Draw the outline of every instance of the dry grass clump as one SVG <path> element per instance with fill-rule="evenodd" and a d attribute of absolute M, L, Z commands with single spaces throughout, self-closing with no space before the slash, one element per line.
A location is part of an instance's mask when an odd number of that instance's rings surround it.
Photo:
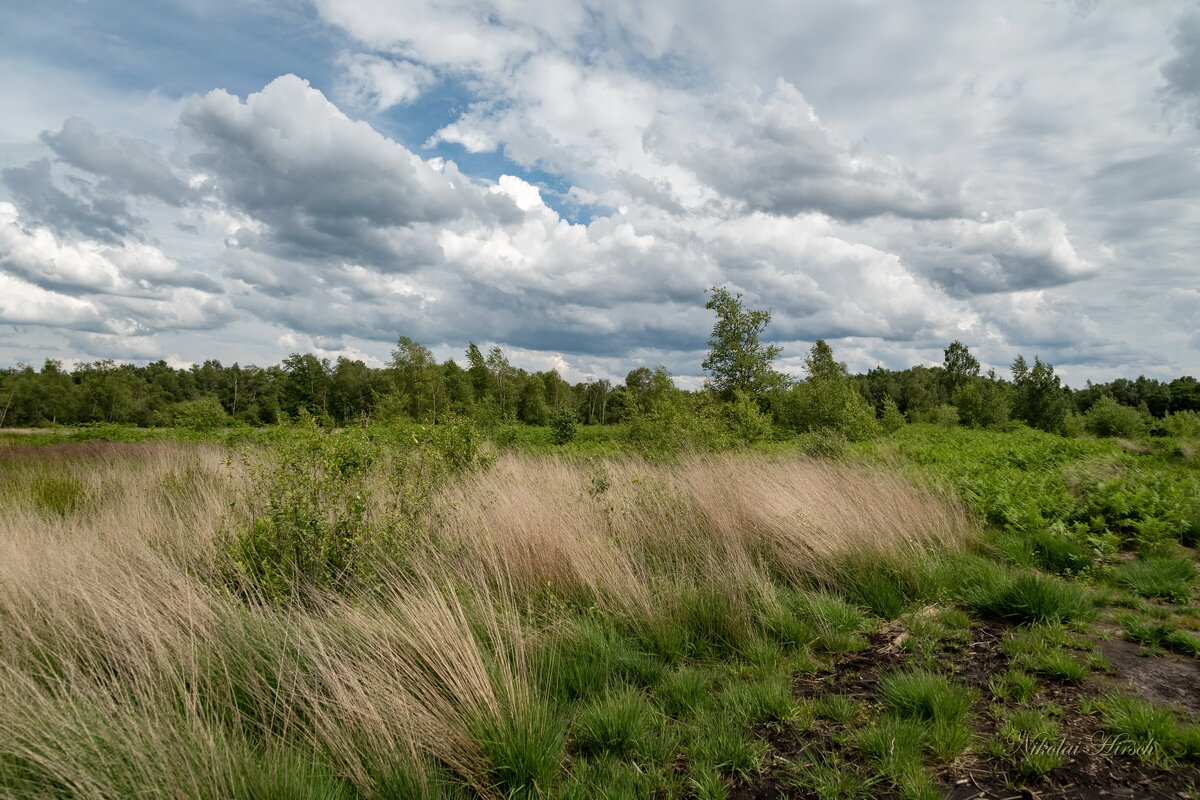
<path fill-rule="evenodd" d="M 872 468 L 803 459 L 772 459 L 743 456 L 697 457 L 670 466 L 625 459 L 586 464 L 524 456 L 503 456 L 493 468 L 454 487 L 443 496 L 438 551 L 450 572 L 462 563 L 483 571 L 493 581 L 525 593 L 549 586 L 562 596 L 647 614 L 660 605 L 662 582 L 755 584 L 774 574 L 795 581 L 824 579 L 834 558 L 857 554 L 898 555 L 931 547 L 957 548 L 974 528 L 962 507 Z"/>
<path fill-rule="evenodd" d="M 218 582 L 225 530 L 244 521 L 231 517 L 231 499 L 251 485 L 223 451 L 208 446 L 94 445 L 0 449 L 0 797 L 330 798 L 441 795 L 436 771 L 445 770 L 483 797 L 535 797 L 562 767 L 562 722 L 539 695 L 526 649 L 541 633 L 523 610 L 539 592 L 598 605 L 649 625 L 668 625 L 683 598 L 703 589 L 746 619 L 776 581 L 821 579 L 826 559 L 843 554 L 957 546 L 970 526 L 959 508 L 870 469 L 808 461 L 731 457 L 690 459 L 668 467 L 629 459 L 586 463 L 504 455 L 493 467 L 443 486 L 425 517 L 423 535 L 403 552 L 372 594 L 295 607 L 248 603 Z"/>

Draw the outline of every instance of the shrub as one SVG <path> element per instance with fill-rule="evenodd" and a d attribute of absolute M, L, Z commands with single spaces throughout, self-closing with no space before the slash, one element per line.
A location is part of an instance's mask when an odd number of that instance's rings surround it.
<path fill-rule="evenodd" d="M 233 421 L 218 400 L 212 396 L 206 396 L 199 399 L 176 403 L 168 410 L 168 418 L 171 424 L 175 426 L 200 431 L 209 431 L 230 425 Z"/>
<path fill-rule="evenodd" d="M 775 410 L 777 420 L 782 426 L 798 432 L 833 431 L 851 441 L 866 440 L 878 434 L 879 424 L 871 407 L 853 385 L 845 378 L 832 377 L 809 380 L 782 394 Z"/>
<path fill-rule="evenodd" d="M 1162 422 L 1163 428 L 1172 435 L 1180 437 L 1200 438 L 1200 412 L 1187 410 L 1175 412 L 1166 416 Z"/>
<path fill-rule="evenodd" d="M 577 421 L 575 412 L 564 407 L 559 407 L 551 416 L 550 425 L 552 433 L 552 441 L 557 445 L 564 445 L 570 442 L 575 438 L 577 430 Z"/>
<path fill-rule="evenodd" d="M 888 433 L 892 433 L 904 427 L 906 423 L 904 416 L 900 411 L 897 405 L 891 397 L 885 397 L 879 416 L 879 423 L 882 430 Z"/>
<path fill-rule="evenodd" d="M 959 416 L 958 411 L 953 405 L 944 404 L 937 407 L 932 413 L 929 421 L 942 427 L 953 428 L 959 424 Z"/>
<path fill-rule="evenodd" d="M 1101 437 L 1115 437 L 1136 438 L 1144 434 L 1146 430 L 1145 418 L 1134 408 L 1122 405 L 1110 396 L 1103 396 L 1084 414 L 1083 424 L 1088 433 Z"/>
<path fill-rule="evenodd" d="M 762 412 L 753 396 L 746 392 L 738 391 L 732 401 L 722 406 L 722 413 L 726 424 L 734 437 L 741 442 L 752 443 L 774 438 L 775 433 L 771 418 Z"/>
<path fill-rule="evenodd" d="M 445 425 L 411 428 L 350 429 L 336 434 L 323 431 L 311 417 L 283 429 L 272 447 L 242 453 L 253 484 L 242 504 L 250 519 L 229 538 L 228 551 L 233 569 L 230 580 L 239 591 L 273 601 L 299 600 L 314 590 L 340 590 L 376 583 L 385 564 L 401 554 L 402 545 L 421 520 L 434 493 L 451 474 L 488 463 L 480 453 L 478 435 L 471 423 L 457 419 Z"/>

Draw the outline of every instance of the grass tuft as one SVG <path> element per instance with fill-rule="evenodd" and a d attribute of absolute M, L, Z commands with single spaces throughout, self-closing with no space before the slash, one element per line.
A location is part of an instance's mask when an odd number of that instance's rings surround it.
<path fill-rule="evenodd" d="M 645 751 L 648 741 L 654 734 L 660 723 L 659 717 L 644 695 L 630 687 L 611 691 L 582 707 L 578 712 L 575 720 L 573 740 L 575 748 L 582 753 L 607 753 L 621 757 L 628 757 Z"/>
<path fill-rule="evenodd" d="M 1149 555 L 1123 564 L 1117 568 L 1115 575 L 1118 584 L 1148 598 L 1162 599 L 1174 603 L 1185 603 L 1190 600 L 1196 577 L 1196 567 L 1191 559 L 1164 555 Z"/>
<path fill-rule="evenodd" d="M 991 586 L 974 587 L 964 599 L 968 605 L 981 614 L 1019 624 L 1038 625 L 1053 623 L 1064 623 L 1087 619 L 1094 613 L 1094 601 L 1084 587 L 1060 579 L 1034 573 L 1022 573 Z"/>
<path fill-rule="evenodd" d="M 953 722 L 963 720 L 977 696 L 975 691 L 954 682 L 942 675 L 925 671 L 895 672 L 884 675 L 879 682 L 879 691 L 884 704 L 902 718 L 933 722 Z"/>

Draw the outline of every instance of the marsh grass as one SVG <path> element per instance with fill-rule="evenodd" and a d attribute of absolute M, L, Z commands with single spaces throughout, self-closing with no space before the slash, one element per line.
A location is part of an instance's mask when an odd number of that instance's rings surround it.
<path fill-rule="evenodd" d="M 792 712 L 785 676 L 818 652 L 855 650 L 871 623 L 862 610 L 835 595 L 845 559 L 963 547 L 975 530 L 959 506 L 869 467 L 740 456 L 683 458 L 663 465 L 617 458 L 600 464 L 609 479 L 596 483 L 597 463 L 505 454 L 492 466 L 419 473 L 375 470 L 392 456 L 374 450 L 360 473 L 356 448 L 312 451 L 322 458 L 340 458 L 362 495 L 351 508 L 329 492 L 304 494 L 299 512 L 263 495 L 254 467 L 269 449 L 242 460 L 206 444 L 71 442 L 38 448 L 8 445 L 0 458 L 0 797 L 328 798 L 418 798 L 578 796 L 581 776 L 590 775 L 612 795 L 685 781 L 681 776 L 637 777 L 613 760 L 629 754 L 665 765 L 679 761 L 698 792 L 716 796 L 728 777 L 753 774 L 767 749 L 748 726 L 787 719 Z M 232 572 L 230 542 L 265 519 L 276 528 L 302 520 L 368 536 L 398 518 L 404 523 L 371 552 L 370 580 L 257 581 L 254 571 Z M 336 567 L 356 571 L 360 553 Z M 572 728 L 570 710 L 588 709 Z"/>

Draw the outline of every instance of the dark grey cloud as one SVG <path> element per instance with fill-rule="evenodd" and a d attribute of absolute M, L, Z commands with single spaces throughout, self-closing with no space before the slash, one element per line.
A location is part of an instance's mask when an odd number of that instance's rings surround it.
<path fill-rule="evenodd" d="M 1178 20 L 1173 39 L 1173 45 L 1176 51 L 1174 57 L 1162 66 L 1161 73 L 1167 82 L 1166 94 L 1169 99 L 1182 105 L 1197 126 L 1200 126 L 1200 8 L 1184 15 Z"/>
<path fill-rule="evenodd" d="M 1079 255 L 1072 244 L 1065 223 L 1048 208 L 1018 211 L 1012 218 L 992 221 L 946 220 L 915 225 L 911 233 L 894 242 L 912 266 L 956 297 L 1054 287 L 1095 276 L 1099 267 Z"/>
<path fill-rule="evenodd" d="M 177 207 L 194 199 L 194 193 L 183 179 L 168 165 L 155 145 L 147 141 L 111 133 L 100 132 L 88 121 L 72 116 L 65 121 L 60 131 L 56 133 L 46 131 L 41 134 L 41 140 L 64 162 L 101 178 L 101 190 L 108 194 L 152 197 Z"/>
<path fill-rule="evenodd" d="M 130 211 L 124 195 L 100 191 L 90 181 L 79 179 L 67 182 L 74 191 L 66 192 L 55 183 L 50 159 L 39 159 L 22 166 L 0 170 L 0 177 L 11 191 L 14 199 L 22 208 L 26 215 L 41 222 L 58 234 L 76 233 L 86 237 L 113 243 L 134 235 L 145 222 Z"/>

